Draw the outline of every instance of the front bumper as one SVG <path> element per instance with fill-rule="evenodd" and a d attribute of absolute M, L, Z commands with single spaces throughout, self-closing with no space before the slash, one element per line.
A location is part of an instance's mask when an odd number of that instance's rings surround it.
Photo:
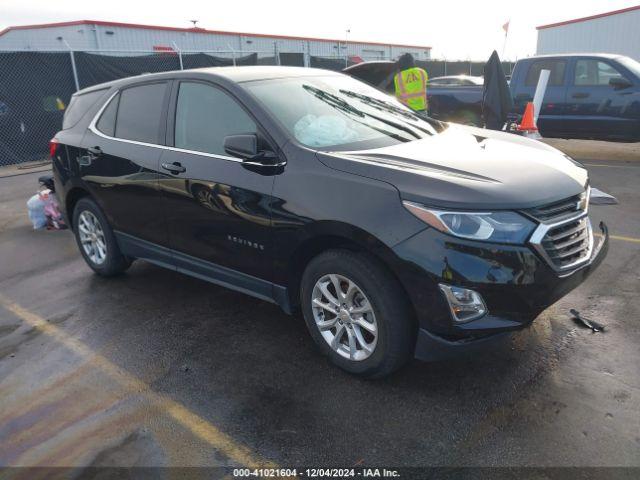
<path fill-rule="evenodd" d="M 571 271 L 559 273 L 552 269 L 547 263 L 532 247 L 474 242 L 455 238 L 429 228 L 394 247 L 394 251 L 401 260 L 397 272 L 413 303 L 419 321 L 419 331 L 415 357 L 431 360 L 437 351 L 464 351 L 495 339 L 496 335 L 526 327 L 544 310 L 582 283 L 597 267 L 607 255 L 609 241 L 607 227 L 601 222 L 600 227 L 601 233 L 595 240 L 595 245 L 588 261 Z M 448 304 L 437 286 L 439 282 L 471 289 L 481 294 L 488 308 L 488 314 L 476 320 L 458 324 L 452 320 Z"/>

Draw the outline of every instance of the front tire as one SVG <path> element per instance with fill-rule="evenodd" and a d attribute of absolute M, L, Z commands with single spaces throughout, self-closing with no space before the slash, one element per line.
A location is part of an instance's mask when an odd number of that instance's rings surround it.
<path fill-rule="evenodd" d="M 301 284 L 301 304 L 304 318 L 311 335 L 323 354 L 327 355 L 334 364 L 351 373 L 370 378 L 380 378 L 388 375 L 403 366 L 413 354 L 416 330 L 408 300 L 397 280 L 375 259 L 367 255 L 344 250 L 332 250 L 321 254 L 310 262 L 303 274 Z"/>
<path fill-rule="evenodd" d="M 73 217 L 74 234 L 80 251 L 86 263 L 99 275 L 108 277 L 122 273 L 131 266 L 132 260 L 121 253 L 112 230 L 105 216 L 97 204 L 91 198 L 85 197 L 79 200 L 74 208 Z"/>

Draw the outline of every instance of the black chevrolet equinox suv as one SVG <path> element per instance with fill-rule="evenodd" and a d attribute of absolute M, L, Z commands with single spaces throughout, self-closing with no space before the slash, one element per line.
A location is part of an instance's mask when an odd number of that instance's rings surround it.
<path fill-rule="evenodd" d="M 313 69 L 278 67 L 227 67 L 142 75 L 88 88 L 73 95 L 61 130 L 50 143 L 56 190 L 85 261 L 99 276 L 121 274 L 138 258 L 279 304 L 288 314 L 301 311 L 312 336 L 322 352 L 343 370 L 369 377 L 382 377 L 398 368 L 413 356 L 425 360 L 467 349 L 530 324 L 539 313 L 582 282 L 604 258 L 609 243 L 605 225 L 595 237 L 588 217 L 589 179 L 584 167 L 548 145 L 514 135 L 445 123 L 418 116 L 380 91 L 343 74 Z"/>

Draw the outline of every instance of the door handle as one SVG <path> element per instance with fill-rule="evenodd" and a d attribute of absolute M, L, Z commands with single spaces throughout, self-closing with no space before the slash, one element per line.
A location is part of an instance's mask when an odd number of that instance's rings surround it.
<path fill-rule="evenodd" d="M 590 94 L 586 92 L 578 92 L 573 94 L 572 93 L 572 98 L 578 99 L 590 97 Z"/>
<path fill-rule="evenodd" d="M 172 163 L 163 163 L 161 164 L 162 168 L 174 174 L 186 172 L 186 168 L 183 166 L 178 162 L 174 162 Z"/>
<path fill-rule="evenodd" d="M 101 156 L 103 152 L 99 146 L 95 146 L 97 147 L 91 147 L 87 148 L 87 150 L 89 157 L 93 159 L 97 158 Z"/>

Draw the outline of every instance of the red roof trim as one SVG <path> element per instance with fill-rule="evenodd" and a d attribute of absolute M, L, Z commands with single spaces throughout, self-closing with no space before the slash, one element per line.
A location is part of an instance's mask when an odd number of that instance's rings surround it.
<path fill-rule="evenodd" d="M 148 25 L 117 22 L 85 20 L 54 23 L 12 26 L 0 31 L 0 36 L 11 30 L 18 30 L 59 27 L 81 25 L 95 25 L 116 27 L 174 31 L 197 33 L 212 34 L 242 35 L 247 36 L 265 38 L 272 38 L 292 40 L 307 40 L 337 43 L 343 43 L 344 40 L 321 38 L 267 34 L 211 30 L 200 28 L 186 28 Z M 430 50 L 431 46 L 424 46 L 400 44 L 376 42 L 367 41 L 349 40 L 349 43 L 355 43 L 373 45 L 425 49 Z"/>
<path fill-rule="evenodd" d="M 536 27 L 537 30 L 545 29 L 555 27 L 576 23 L 582 22 L 605 17 L 616 15 L 640 9 L 640 5 L 636 5 L 638 6 L 634 6 L 618 10 L 608 12 L 580 18 L 551 24 L 544 25 Z"/>

